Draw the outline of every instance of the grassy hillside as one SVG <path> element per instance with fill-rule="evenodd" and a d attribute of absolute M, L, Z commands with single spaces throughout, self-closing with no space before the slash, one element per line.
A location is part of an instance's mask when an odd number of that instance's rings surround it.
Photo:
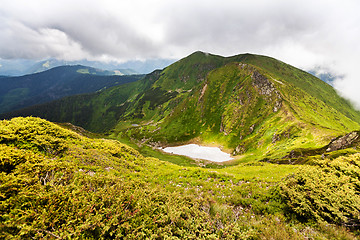
<path fill-rule="evenodd" d="M 143 77 L 142 75 L 122 76 L 110 75 L 110 71 L 103 71 L 88 67 L 78 65 L 76 66 L 63 66 L 54 68 L 44 72 L 17 77 L 7 77 L 1 78 L 0 85 L 0 113 L 4 113 L 25 107 L 33 105 L 47 102 L 67 96 L 84 93 L 88 93 L 106 89 L 106 88 L 134 81 Z"/>
<path fill-rule="evenodd" d="M 274 79 L 281 79 L 290 84 L 298 88 L 312 96 L 318 99 L 324 103 L 334 108 L 352 120 L 360 122 L 360 111 L 354 111 L 354 109 L 348 101 L 340 97 L 337 93 L 333 87 L 316 77 L 302 70 L 296 68 L 292 66 L 280 61 L 270 57 L 258 55 L 248 54 L 243 55 L 238 55 L 233 57 L 229 57 L 230 61 L 238 61 L 250 64 L 257 66 L 270 75 Z"/>
<path fill-rule="evenodd" d="M 331 161 L 323 159 L 314 166 L 304 166 L 276 165 L 265 163 L 245 164 L 217 170 L 178 166 L 152 158 L 145 158 L 140 153 L 125 145 L 113 140 L 91 139 L 41 119 L 32 118 L 14 118 L 13 120 L 0 122 L 0 237 L 6 239 L 165 239 L 309 239 L 356 239 L 356 227 L 360 222 L 359 174 L 360 156 L 356 155 Z"/>
<path fill-rule="evenodd" d="M 35 116 L 42 117 L 55 122 L 70 122 L 74 124 L 85 128 L 94 132 L 103 132 L 111 129 L 117 124 L 119 117 L 125 112 L 124 108 L 128 106 L 130 101 L 136 98 L 138 94 L 148 89 L 159 76 L 159 72 L 155 72 L 152 74 L 147 76 L 143 79 L 133 82 L 127 83 L 98 92 L 67 97 L 45 104 L 41 104 L 26 108 L 6 114 L 2 114 L 2 118 L 10 118 L 17 115 L 28 116 Z"/>
<path fill-rule="evenodd" d="M 263 56 L 244 54 L 226 58 L 200 52 L 196 52 L 160 71 L 155 71 L 139 81 L 115 87 L 93 94 L 70 97 L 46 104 L 28 108 L 2 117 L 23 116 L 37 116 L 58 122 L 71 122 L 92 131 L 109 133 L 113 138 L 130 138 L 141 144 L 145 143 L 154 146 L 174 145 L 190 141 L 194 141 L 202 144 L 219 145 L 242 161 L 276 159 L 280 159 L 289 155 L 292 150 L 322 148 L 334 138 L 352 131 L 360 129 L 360 112 L 356 111 L 347 101 L 338 96 L 333 88 L 314 76 L 275 59 Z"/>
<path fill-rule="evenodd" d="M 218 143 L 236 154 L 242 155 L 242 159 L 250 158 L 255 159 L 280 158 L 292 150 L 300 148 L 314 148 L 321 147 L 329 143 L 332 138 L 360 128 L 356 113 L 350 106 L 345 107 L 346 101 L 335 95 L 330 101 L 337 100 L 338 106 L 345 111 L 340 111 L 308 93 L 281 78 L 274 79 L 268 72 L 262 74 L 263 69 L 247 64 L 236 62 L 218 68 L 210 72 L 203 81 L 190 91 L 167 91 L 168 96 L 174 94 L 166 101 L 160 102 L 156 105 L 150 101 L 133 101 L 132 109 L 136 109 L 137 115 L 123 115 L 122 120 L 117 127 L 119 131 L 124 131 L 127 122 L 139 123 L 140 126 L 126 128 L 125 133 L 129 136 L 156 145 L 186 142 L 195 139 L 206 144 Z M 349 112 L 353 114 L 349 117 L 345 116 Z"/>

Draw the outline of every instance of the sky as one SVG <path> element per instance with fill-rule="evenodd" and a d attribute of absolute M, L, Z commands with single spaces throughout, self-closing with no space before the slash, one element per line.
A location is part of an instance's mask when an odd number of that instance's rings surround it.
<path fill-rule="evenodd" d="M 0 59 L 38 59 L 55 58 L 65 60 L 78 60 L 83 59 L 101 61 L 116 61 L 139 60 L 165 58 L 170 59 L 180 59 L 198 50 L 224 56 L 229 56 L 244 53 L 252 53 L 270 56 L 305 70 L 315 69 L 319 72 L 329 72 L 337 77 L 333 85 L 341 95 L 349 99 L 360 109 L 360 80 L 358 76 L 360 49 L 360 1 L 355 0 L 227 0 L 59 0 L 0 0 Z"/>

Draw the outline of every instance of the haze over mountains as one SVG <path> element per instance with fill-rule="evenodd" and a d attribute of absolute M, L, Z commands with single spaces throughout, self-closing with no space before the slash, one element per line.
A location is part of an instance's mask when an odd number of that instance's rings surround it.
<path fill-rule="evenodd" d="M 51 69 L 55 67 L 67 65 L 81 65 L 104 70 L 113 71 L 120 75 L 141 74 L 145 74 L 149 73 L 155 69 L 161 69 L 167 66 L 176 60 L 170 59 L 150 59 L 142 61 L 138 60 L 134 60 L 121 63 L 111 62 L 92 61 L 86 60 L 73 61 L 69 61 L 54 59 L 49 59 L 40 61 L 23 59 L 11 60 L 0 59 L 0 75 L 7 76 L 18 76 L 36 73 Z"/>

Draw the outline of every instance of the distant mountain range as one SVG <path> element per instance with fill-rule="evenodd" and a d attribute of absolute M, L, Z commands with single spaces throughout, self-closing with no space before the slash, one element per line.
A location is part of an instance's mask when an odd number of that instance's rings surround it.
<path fill-rule="evenodd" d="M 86 60 L 72 61 L 68 61 L 53 59 L 49 59 L 41 61 L 29 60 L 8 60 L 0 59 L 0 75 L 7 76 L 19 76 L 23 75 L 36 73 L 51 69 L 52 68 L 65 65 L 81 65 L 111 71 L 115 71 L 119 75 L 142 74 L 149 73 L 156 69 L 162 69 L 175 61 L 176 60 L 170 59 L 153 59 L 142 61 L 130 61 L 122 63 L 110 62 L 90 61 Z"/>
<path fill-rule="evenodd" d="M 311 74 L 269 57 L 249 54 L 243 54 L 227 58 L 201 52 L 197 52 L 161 70 L 155 71 L 141 80 L 125 84 L 97 93 L 64 98 L 53 102 L 24 109 L 10 114 L 5 117 L 34 115 L 56 122 L 71 122 L 92 131 L 101 132 L 107 131 L 114 135 L 122 134 L 152 145 L 163 145 L 180 143 L 194 140 L 204 143 L 215 142 L 232 151 L 233 155 L 241 155 L 246 158 L 278 159 L 289 156 L 290 152 L 305 149 L 321 148 L 334 138 L 360 128 L 360 112 L 356 111 L 347 101 L 340 97 L 332 87 Z"/>
<path fill-rule="evenodd" d="M 22 59 L 18 60 L 8 60 L 0 59 L 0 78 L 6 76 L 19 76 L 29 74 L 36 73 L 48 70 L 55 67 L 67 65 L 80 65 L 87 66 L 95 68 L 107 70 L 113 72 L 118 75 L 144 74 L 148 74 L 157 69 L 162 69 L 175 62 L 175 59 L 151 59 L 143 61 L 135 60 L 122 63 L 110 62 L 106 63 L 106 62 L 82 60 L 76 61 L 68 61 L 53 59 L 41 60 L 43 61 L 26 60 Z M 323 72 L 319 73 L 319 69 L 315 67 L 315 68 L 308 70 L 309 73 L 315 76 L 329 84 L 332 85 L 333 81 L 338 77 L 334 75 L 329 72 Z"/>
<path fill-rule="evenodd" d="M 103 72 L 105 76 L 106 75 L 127 75 L 136 74 L 138 73 L 134 70 L 130 69 L 122 69 L 118 68 L 117 70 L 115 66 L 114 67 L 110 69 L 106 64 L 96 63 L 98 62 L 80 61 L 79 62 L 71 61 L 71 62 L 53 59 L 42 61 L 36 63 L 28 69 L 29 74 L 42 72 L 51 69 L 55 67 L 72 65 L 70 66 L 77 65 L 88 66 L 92 68 L 95 68 L 103 70 L 97 72 Z M 97 65 L 99 66 L 94 66 Z"/>
<path fill-rule="evenodd" d="M 141 78 L 144 75 L 117 75 L 117 72 L 97 69 L 79 65 L 74 66 L 62 66 L 53 68 L 49 70 L 38 73 L 15 77 L 4 77 L 0 78 L 0 113 L 11 111 L 25 107 L 47 102 L 67 96 L 85 93 L 90 93 L 114 86 L 135 81 Z"/>

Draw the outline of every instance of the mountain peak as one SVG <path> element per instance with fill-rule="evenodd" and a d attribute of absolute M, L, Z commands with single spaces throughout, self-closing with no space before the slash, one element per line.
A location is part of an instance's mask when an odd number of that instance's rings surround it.
<path fill-rule="evenodd" d="M 230 57 L 224 57 L 197 51 L 165 68 L 147 76 L 140 81 L 106 90 L 94 95 L 87 95 L 87 101 L 81 96 L 64 99 L 53 103 L 56 107 L 44 106 L 26 110 L 26 115 L 39 116 L 57 122 L 69 121 L 86 129 L 99 132 L 110 130 L 115 134 L 121 134 L 148 144 L 157 146 L 187 142 L 195 139 L 203 143 L 216 142 L 235 155 L 241 155 L 245 158 L 267 159 L 272 158 L 278 159 L 289 155 L 290 151 L 303 148 L 317 148 L 327 144 L 333 138 L 360 128 L 360 113 L 354 110 L 345 100 L 338 96 L 333 88 L 319 79 L 301 70 L 270 57 L 251 54 L 242 54 Z M 66 118 L 59 117 L 59 109 L 67 113 Z"/>

